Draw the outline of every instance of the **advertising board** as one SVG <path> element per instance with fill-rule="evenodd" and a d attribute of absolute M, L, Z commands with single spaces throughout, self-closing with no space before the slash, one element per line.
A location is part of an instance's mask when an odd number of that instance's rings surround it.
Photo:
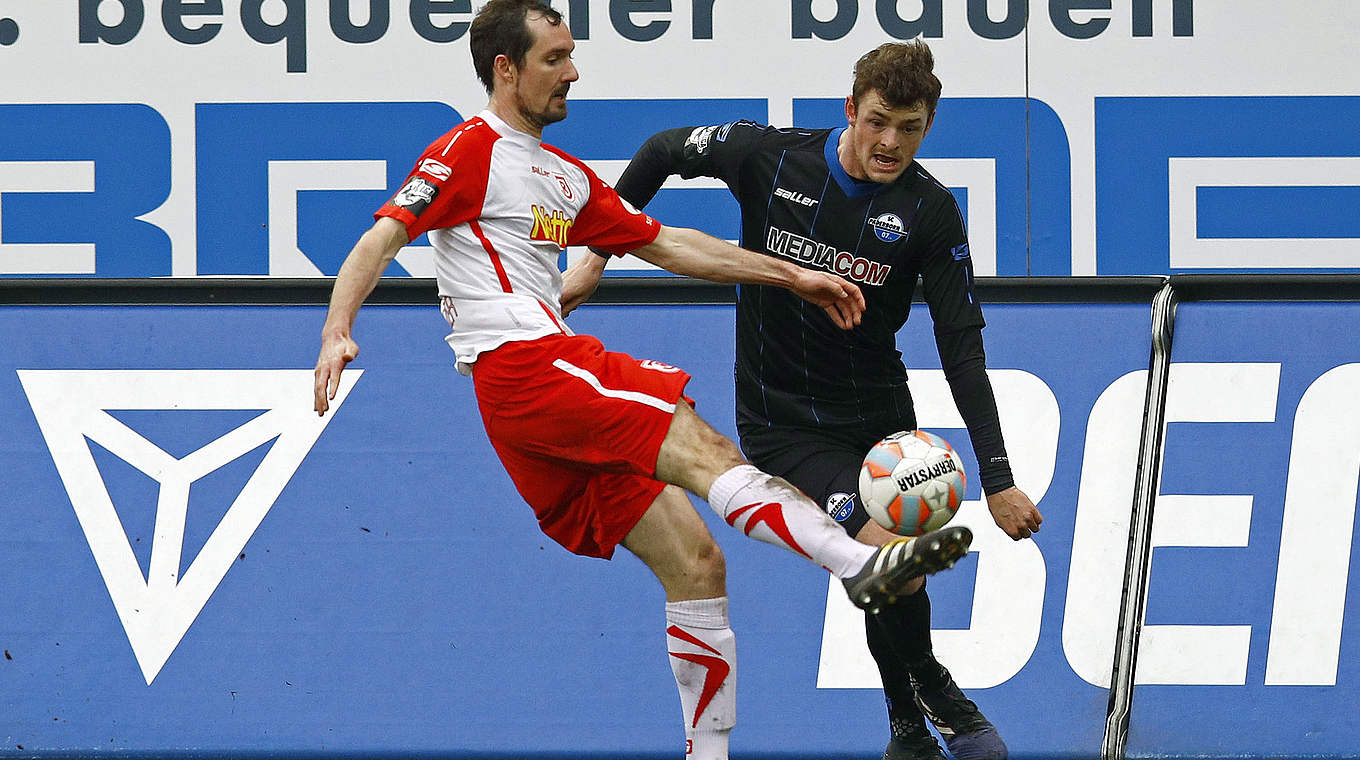
<path fill-rule="evenodd" d="M 946 89 L 921 159 L 966 206 L 979 275 L 1110 275 L 1218 271 L 1338 271 L 1359 269 L 1355 214 L 1360 148 L 1353 125 L 1360 102 L 1360 69 L 1350 64 L 1360 7 L 1348 0 L 1320 0 L 1296 7 L 1265 0 L 1108 0 L 1031 3 L 1021 0 L 555 0 L 578 40 L 571 117 L 544 134 L 612 180 L 645 137 L 663 128 L 747 118 L 778 125 L 837 126 L 857 56 L 884 42 L 921 36 L 931 44 Z M 473 0 L 83 0 L 60 2 L 0 2 L 0 175 L 0 276 L 332 275 L 374 209 L 395 192 L 423 146 L 487 103 L 466 48 Z M 673 181 L 653 207 L 661 220 L 735 236 L 735 206 L 711 181 Z M 426 240 L 416 240 L 388 274 L 426 276 L 433 272 Z M 631 258 L 615 263 L 614 273 L 654 273 L 645 263 Z"/>
<path fill-rule="evenodd" d="M 367 306 L 356 332 L 363 350 L 328 417 L 311 413 L 311 376 L 320 306 L 11 306 L 0 308 L 0 424 L 6 429 L 1 580 L 11 612 L 0 626 L 0 755 L 127 752 L 352 753 L 669 756 L 681 745 L 677 699 L 665 659 L 660 587 L 626 551 L 609 563 L 573 557 L 541 535 L 486 443 L 468 381 L 455 374 L 434 307 Z M 1347 572 L 1352 560 L 1360 420 L 1352 394 L 1356 364 L 1344 347 L 1295 336 L 1356 328 L 1354 309 L 1341 304 L 1184 305 L 1172 366 L 1166 455 L 1129 745 L 1130 756 L 1293 754 L 1342 756 L 1360 741 L 1344 714 L 1360 683 L 1349 641 L 1357 607 Z M 954 570 L 931 578 L 936 652 L 1004 734 L 1015 757 L 1095 757 L 1104 729 L 1148 361 L 1148 307 L 1135 303 L 997 303 L 988 308 L 988 356 L 1016 478 L 1046 515 L 1035 541 L 1011 542 L 992 526 L 973 483 L 959 517 L 977 532 L 973 553 Z M 725 553 L 740 656 L 739 722 L 733 749 L 752 756 L 813 757 L 881 752 L 886 733 L 876 674 L 863 644 L 861 618 L 822 569 L 738 535 L 697 502 Z M 572 317 L 576 330 L 599 335 L 612 348 L 686 367 L 701 414 L 732 435 L 731 306 L 588 306 Z M 923 427 L 942 433 L 973 460 L 922 322 L 901 336 Z M 1272 705 L 1268 726 L 1255 720 L 1260 705 Z"/>

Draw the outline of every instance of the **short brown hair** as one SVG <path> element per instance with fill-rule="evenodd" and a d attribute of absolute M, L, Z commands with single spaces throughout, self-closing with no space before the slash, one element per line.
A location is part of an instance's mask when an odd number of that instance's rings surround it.
<path fill-rule="evenodd" d="M 893 108 L 910 107 L 920 103 L 925 105 L 930 112 L 934 112 L 941 94 L 941 83 L 933 71 L 933 53 L 924 41 L 918 39 L 903 43 L 886 43 L 863 55 L 855 64 L 852 96 L 856 105 L 868 91 L 876 91 L 888 106 Z"/>
<path fill-rule="evenodd" d="M 535 41 L 527 25 L 528 13 L 540 12 L 554 27 L 562 22 L 561 14 L 540 0 L 492 0 L 479 10 L 470 27 L 470 49 L 476 74 L 489 94 L 493 91 L 494 78 L 493 65 L 495 58 L 502 54 L 518 66 L 523 66 L 527 54 Z"/>

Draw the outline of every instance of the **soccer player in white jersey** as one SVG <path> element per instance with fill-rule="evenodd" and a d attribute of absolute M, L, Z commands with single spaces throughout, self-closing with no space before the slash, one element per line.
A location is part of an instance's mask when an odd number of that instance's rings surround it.
<path fill-rule="evenodd" d="M 735 722 L 735 639 L 728 623 L 724 557 L 698 514 L 672 483 L 705 499 L 728 523 L 750 536 L 801 555 L 843 579 L 853 603 L 870 610 L 889 604 L 914 578 L 946 568 L 966 553 L 972 534 L 959 526 L 877 548 L 857 542 L 795 488 L 750 466 L 733 443 L 698 417 L 682 392 L 690 376 L 678 368 L 609 351 L 591 336 L 573 334 L 561 317 L 560 251 L 569 244 L 634 254 L 674 272 L 711 280 L 780 286 L 821 307 L 842 330 L 857 324 L 865 302 L 858 287 L 842 279 L 750 252 L 690 229 L 670 228 L 628 206 L 582 162 L 541 142 L 542 127 L 566 117 L 566 94 L 578 75 L 571 57 L 575 44 L 560 14 L 538 0 L 492 0 L 477 13 L 469 33 L 474 66 L 490 97 L 488 108 L 430 144 L 400 191 L 375 214 L 376 222 L 354 246 L 335 281 L 315 374 L 315 411 L 325 414 L 343 369 L 360 350 L 351 333 L 358 310 L 399 248 L 426 231 L 435 250 L 441 304 L 460 373 L 471 375 L 487 435 L 520 494 L 534 510 L 543 532 L 576 554 L 608 558 L 620 544 L 650 567 L 664 588 L 668 652 L 681 700 L 689 759 L 726 760 L 729 734 Z"/>

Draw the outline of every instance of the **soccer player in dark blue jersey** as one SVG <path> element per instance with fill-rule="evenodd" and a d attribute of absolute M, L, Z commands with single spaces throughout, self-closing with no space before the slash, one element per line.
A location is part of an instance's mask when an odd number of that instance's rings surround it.
<path fill-rule="evenodd" d="M 742 286 L 738 294 L 736 354 L 737 419 L 743 451 L 760 468 L 784 477 L 821 504 L 858 540 L 880 546 L 895 537 L 868 517 L 857 496 L 858 471 L 865 452 L 885 434 L 916 428 L 916 418 L 895 336 L 907 320 L 918 279 L 928 307 L 944 372 L 977 454 L 982 488 L 995 523 L 1013 539 L 1021 541 L 1039 529 L 1042 517 L 1030 499 L 1014 485 L 985 364 L 982 311 L 973 289 L 973 272 L 962 215 L 952 194 L 913 159 L 933 122 L 941 89 L 927 44 L 917 41 L 882 45 L 857 61 L 852 92 L 845 102 L 846 126 L 834 129 L 779 129 L 750 122 L 677 128 L 657 133 L 643 145 L 617 183 L 619 195 L 641 208 L 671 175 L 722 179 L 740 203 L 743 247 L 855 280 L 868 302 L 861 324 L 849 331 L 839 330 L 824 313 L 777 287 Z M 944 756 L 925 723 L 928 716 L 957 760 L 999 760 L 1008 756 L 1004 741 L 933 655 L 930 636 L 930 605 L 923 578 L 894 604 L 866 616 L 866 635 L 883 680 L 892 735 L 884 760 L 935 760 Z M 564 312 L 587 298 L 604 270 L 605 258 L 590 255 L 568 269 L 563 297 Z"/>

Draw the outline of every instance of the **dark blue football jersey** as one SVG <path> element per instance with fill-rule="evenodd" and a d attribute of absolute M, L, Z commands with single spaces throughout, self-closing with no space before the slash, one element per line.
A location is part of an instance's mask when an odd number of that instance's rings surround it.
<path fill-rule="evenodd" d="M 984 488 L 991 492 L 1012 484 L 984 359 L 981 336 L 984 319 L 974 291 L 973 271 L 962 214 L 952 193 L 914 161 L 896 181 L 887 184 L 856 180 L 845 172 L 835 154 L 841 129 L 782 129 L 739 120 L 729 124 L 681 128 L 658 133 L 644 145 L 616 185 L 621 196 L 640 207 L 652 198 L 667 175 L 716 177 L 726 184 L 741 206 L 741 245 L 747 249 L 793 261 L 804 267 L 834 273 L 858 284 L 868 302 L 861 324 L 848 331 L 839 329 L 822 309 L 779 287 L 742 285 L 738 290 L 735 375 L 739 424 L 816 429 L 866 449 L 884 435 L 917 424 L 895 335 L 907 321 L 918 281 L 931 316 L 942 363 L 978 455 Z"/>

